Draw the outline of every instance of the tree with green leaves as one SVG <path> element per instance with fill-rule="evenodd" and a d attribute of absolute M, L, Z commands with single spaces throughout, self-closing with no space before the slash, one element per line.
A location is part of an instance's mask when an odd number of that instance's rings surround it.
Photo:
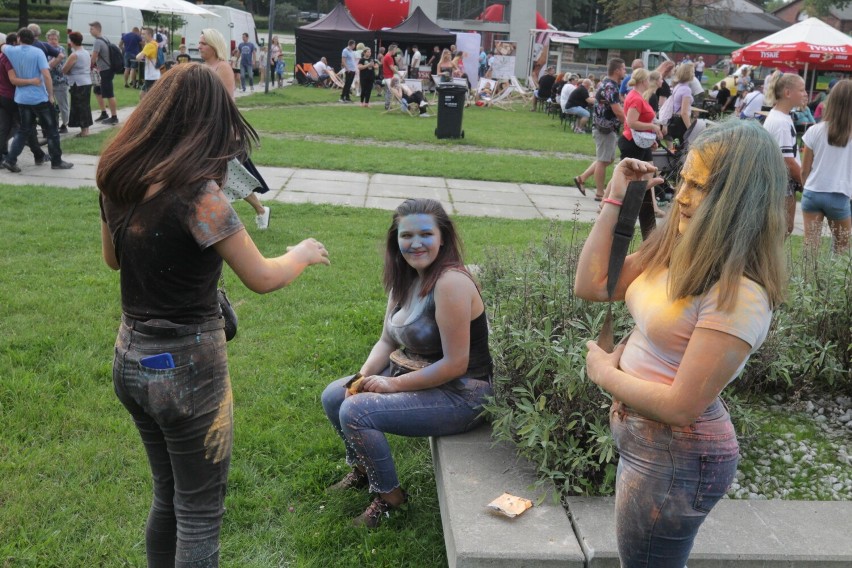
<path fill-rule="evenodd" d="M 848 6 L 852 1 L 852 0 L 805 0 L 805 5 L 808 11 L 808 13 L 814 16 L 825 16 L 829 14 L 830 8 L 842 9 Z"/>

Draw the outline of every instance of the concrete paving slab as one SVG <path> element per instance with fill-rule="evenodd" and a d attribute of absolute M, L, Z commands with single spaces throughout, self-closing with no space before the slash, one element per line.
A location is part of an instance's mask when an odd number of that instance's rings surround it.
<path fill-rule="evenodd" d="M 409 198 L 428 198 L 443 201 L 449 201 L 449 192 L 446 187 L 438 187 L 409 185 L 376 183 L 372 179 L 367 189 L 368 196 L 383 197 L 390 197 L 402 199 Z"/>
<path fill-rule="evenodd" d="M 454 202 L 479 203 L 525 207 L 530 207 L 533 205 L 529 197 L 523 193 L 490 192 L 465 189 L 450 189 L 450 194 Z"/>
<path fill-rule="evenodd" d="M 371 184 L 378 184 L 399 185 L 406 186 L 411 185 L 415 186 L 439 188 L 446 188 L 447 184 L 444 178 L 439 177 L 413 176 L 397 175 L 377 173 L 372 175 L 370 179 Z"/>
<path fill-rule="evenodd" d="M 549 219 L 568 222 L 576 220 L 579 222 L 589 223 L 594 222 L 594 220 L 591 213 L 586 213 L 572 209 L 566 209 L 562 208 L 558 209 L 538 208 L 543 217 Z"/>
<path fill-rule="evenodd" d="M 320 179 L 299 178 L 294 175 L 284 188 L 287 192 L 302 192 L 323 194 L 351 195 L 363 198 L 367 195 L 367 186 L 366 181 L 336 181 Z"/>
<path fill-rule="evenodd" d="M 766 500 L 735 500 L 723 499 L 710 513 L 699 532 L 688 564 L 690 568 L 761 568 L 773 566 L 831 567 L 852 566 L 852 540 L 848 537 L 852 523 L 852 508 L 848 502 L 825 502 Z M 615 568 L 619 566 L 615 534 L 613 498 L 588 498 L 572 497 L 567 499 L 570 512 L 589 551 L 591 568 Z"/>
<path fill-rule="evenodd" d="M 447 186 L 451 189 L 463 189 L 481 191 L 492 193 L 521 193 L 520 185 L 514 183 L 474 180 L 446 179 Z"/>
<path fill-rule="evenodd" d="M 584 199 L 573 196 L 561 195 L 552 195 L 530 194 L 528 196 L 530 200 L 535 206 L 540 208 L 559 209 L 573 210 L 582 208 L 586 210 L 594 209 L 595 213 L 597 209 L 596 205 L 587 204 Z"/>
<path fill-rule="evenodd" d="M 328 181 L 357 182 L 366 183 L 369 179 L 369 174 L 358 172 L 335 171 L 325 170 L 304 169 L 302 170 L 297 170 L 292 174 L 293 179 L 323 180 Z"/>
<path fill-rule="evenodd" d="M 479 203 L 454 202 L 453 207 L 456 214 L 462 215 L 518 219 L 530 219 L 543 218 L 540 213 L 535 207 L 522 207 L 514 206 L 494 205 Z"/>
<path fill-rule="evenodd" d="M 301 192 L 282 192 L 273 200 L 284 203 L 303 203 L 324 204 L 341 205 L 355 207 L 363 207 L 365 200 L 363 196 L 328 194 L 324 194 Z"/>
<path fill-rule="evenodd" d="M 582 196 L 574 186 L 572 182 L 569 179 L 566 185 L 547 185 L 525 184 L 520 184 L 520 188 L 528 195 L 557 195 Z"/>
<path fill-rule="evenodd" d="M 535 501 L 538 496 L 528 489 L 535 479 L 534 467 L 526 461 L 518 459 L 513 448 L 503 443 L 491 448 L 490 427 L 486 426 L 465 434 L 431 439 L 431 444 L 449 568 L 552 567 L 583 567 L 584 557 L 562 506 L 548 498 L 514 519 L 509 519 L 488 509 L 487 504 L 505 492 Z"/>
<path fill-rule="evenodd" d="M 364 206 L 367 207 L 387 210 L 392 211 L 396 209 L 401 204 L 403 200 L 395 197 L 378 197 L 368 196 Z M 449 201 L 439 200 L 446 211 L 451 214 L 453 213 L 453 206 Z"/>

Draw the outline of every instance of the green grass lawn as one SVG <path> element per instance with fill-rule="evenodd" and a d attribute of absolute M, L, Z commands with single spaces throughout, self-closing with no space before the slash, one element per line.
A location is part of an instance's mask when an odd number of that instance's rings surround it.
<path fill-rule="evenodd" d="M 411 117 L 399 111 L 385 113 L 381 96 L 374 96 L 371 108 L 338 104 L 339 90 L 294 86 L 239 98 L 238 104 L 248 120 L 260 132 L 261 144 L 252 156 L 258 165 L 414 175 L 526 183 L 568 185 L 573 177 L 583 171 L 593 159 L 594 143 L 590 135 L 581 135 L 563 131 L 559 121 L 541 113 L 532 113 L 520 102 L 510 110 L 472 106 L 464 109 L 463 124 L 466 138 L 455 140 L 438 140 L 434 133 L 437 123 L 436 117 L 424 119 Z M 62 150 L 67 153 L 99 154 L 104 145 L 118 130 L 114 128 L 83 139 L 65 139 Z M 119 87 L 116 91 L 126 100 L 127 93 Z"/>
<path fill-rule="evenodd" d="M 383 236 L 391 219 L 388 211 L 272 203 L 274 222 L 266 233 L 250 232 L 265 255 L 278 254 L 305 236 L 319 237 L 329 248 L 333 265 L 311 268 L 289 288 L 266 296 L 253 295 L 226 271 L 227 286 L 240 318 L 239 336 L 227 346 L 235 401 L 235 443 L 222 537 L 222 565 L 264 568 L 272 566 L 385 566 L 438 567 L 446 564 L 435 486 L 427 441 L 391 438 L 402 481 L 413 497 L 410 511 L 372 532 L 352 529 L 348 522 L 369 504 L 365 493 L 328 496 L 322 490 L 345 473 L 342 446 L 324 417 L 318 398 L 327 383 L 358 368 L 379 336 L 385 300 L 380 281 Z M 0 454 L 0 566 L 144 566 L 144 524 L 150 502 L 150 478 L 143 449 L 129 417 L 115 397 L 111 381 L 113 344 L 120 314 L 118 276 L 100 260 L 98 196 L 93 190 L 0 186 L 0 274 Z M 480 262 L 489 247 L 524 248 L 546 231 L 546 222 L 461 217 L 458 222 L 471 262 Z M 253 227 L 253 212 L 244 204 L 235 205 L 249 228 Z M 32 203 L 44 204 L 51 212 L 49 222 Z"/>

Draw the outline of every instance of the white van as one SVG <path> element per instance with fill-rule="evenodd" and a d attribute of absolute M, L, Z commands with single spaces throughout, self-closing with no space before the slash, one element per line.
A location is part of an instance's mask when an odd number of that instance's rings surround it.
<path fill-rule="evenodd" d="M 201 60 L 198 48 L 198 43 L 202 30 L 206 28 L 214 28 L 221 32 L 227 42 L 230 56 L 242 40 L 242 34 L 247 32 L 250 41 L 256 44 L 259 50 L 260 45 L 258 41 L 256 26 L 251 13 L 226 6 L 199 4 L 204 8 L 218 15 L 219 17 L 182 16 L 186 21 L 186 26 L 182 29 L 183 41 L 187 48 L 187 52 L 193 60 Z"/>
<path fill-rule="evenodd" d="M 112 43 L 118 45 L 122 34 L 131 31 L 133 27 L 142 27 L 144 22 L 140 9 L 113 6 L 106 2 L 95 0 L 72 0 L 69 9 L 67 27 L 68 32 L 75 31 L 82 33 L 83 37 L 83 45 L 90 48 L 94 44 L 94 39 L 89 32 L 89 23 L 96 21 L 101 22 L 103 35 Z"/>

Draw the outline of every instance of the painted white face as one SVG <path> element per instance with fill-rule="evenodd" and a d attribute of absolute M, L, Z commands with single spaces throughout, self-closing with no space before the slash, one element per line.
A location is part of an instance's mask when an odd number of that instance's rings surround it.
<path fill-rule="evenodd" d="M 412 214 L 401 218 L 398 227 L 398 246 L 403 257 L 410 266 L 421 273 L 433 263 L 439 254 L 442 241 L 440 230 L 434 216 L 426 214 Z"/>

